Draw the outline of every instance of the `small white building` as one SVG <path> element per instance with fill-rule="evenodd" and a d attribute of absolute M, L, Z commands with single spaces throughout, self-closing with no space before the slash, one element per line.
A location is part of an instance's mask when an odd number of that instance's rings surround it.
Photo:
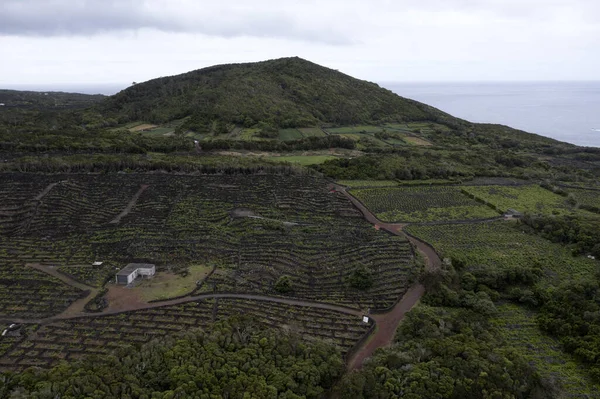
<path fill-rule="evenodd" d="M 116 284 L 128 285 L 132 283 L 138 276 L 145 276 L 150 277 L 155 274 L 155 264 L 130 263 L 116 274 Z"/>

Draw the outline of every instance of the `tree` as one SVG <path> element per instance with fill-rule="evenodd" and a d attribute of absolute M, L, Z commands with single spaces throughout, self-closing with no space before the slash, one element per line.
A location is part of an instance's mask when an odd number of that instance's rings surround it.
<path fill-rule="evenodd" d="M 350 278 L 350 285 L 355 288 L 362 290 L 368 290 L 373 284 L 373 279 L 371 271 L 363 265 L 359 265 L 354 271 Z"/>
<path fill-rule="evenodd" d="M 292 281 L 290 277 L 286 275 L 282 275 L 276 282 L 274 287 L 277 292 L 282 293 L 287 293 L 293 290 L 293 286 Z"/>

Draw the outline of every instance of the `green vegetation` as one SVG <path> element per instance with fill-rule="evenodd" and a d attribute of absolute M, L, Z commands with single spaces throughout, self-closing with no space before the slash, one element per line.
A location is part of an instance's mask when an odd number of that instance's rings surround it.
<path fill-rule="evenodd" d="M 267 157 L 268 160 L 279 162 L 287 162 L 304 166 L 320 164 L 328 160 L 337 158 L 335 156 L 327 155 L 291 155 L 289 156 L 275 156 Z"/>
<path fill-rule="evenodd" d="M 279 139 L 285 141 L 302 139 L 303 135 L 298 129 L 288 128 L 289 129 L 284 129 L 279 131 Z"/>
<path fill-rule="evenodd" d="M 8 323 L 24 318 L 26 322 L 0 337 L 0 370 L 17 373 L 1 375 L 0 397 L 125 397 L 156 398 L 193 397 L 324 397 L 335 383 L 339 397 L 512 398 L 600 397 L 600 347 L 598 259 L 600 252 L 598 188 L 600 176 L 600 149 L 579 147 L 502 126 L 467 122 L 415 101 L 405 99 L 377 86 L 294 57 L 257 63 L 217 66 L 135 85 L 110 98 L 63 93 L 0 92 L 0 127 L 0 316 Z M 373 327 L 347 308 L 380 311 L 396 303 L 419 276 L 426 290 L 420 305 L 406 316 L 393 346 L 377 351 L 360 372 L 348 374 L 341 382 L 342 362 Z M 416 223 L 405 231 L 429 242 L 445 259 L 426 268 L 407 239 L 374 228 L 344 194 L 330 189 L 332 181 L 339 181 L 381 218 Z M 134 290 L 108 290 L 105 281 L 119 267 L 131 262 L 155 263 L 160 274 Z M 96 288 L 90 295 L 28 265 L 53 265 L 60 272 Z M 510 207 L 524 213 L 522 220 L 475 223 L 474 219 L 498 216 Z M 145 307 L 144 300 L 164 299 L 182 295 L 179 301 Z M 256 294 L 262 300 L 223 298 L 232 293 Z M 230 319 L 243 313 L 256 325 Z M 105 268 L 85 267 L 95 260 L 104 260 Z M 205 299 L 191 301 L 192 291 Z M 98 313 L 79 317 L 79 310 Z"/>
<path fill-rule="evenodd" d="M 344 125 L 378 122 L 389 122 L 427 120 L 434 116 L 443 119 L 446 115 L 414 101 L 402 98 L 372 83 L 361 81 L 335 71 L 298 58 L 284 58 L 256 63 L 223 65 L 206 68 L 180 75 L 156 79 L 131 86 L 104 102 L 98 110 L 118 119 L 122 123 L 142 118 L 158 124 L 190 116 L 182 127 L 200 132 L 209 132 L 215 129 L 214 125 L 232 124 L 250 127 L 261 122 L 280 128 L 316 126 L 321 123 Z"/>
<path fill-rule="evenodd" d="M 473 186 L 463 187 L 466 192 L 494 206 L 501 211 L 505 211 L 512 208 L 524 213 L 539 214 L 567 214 L 573 212 L 573 206 L 564 198 L 536 185 L 514 187 L 508 186 Z"/>
<path fill-rule="evenodd" d="M 534 282 L 543 276 L 545 283 L 555 282 L 580 276 L 584 278 L 592 276 L 597 267 L 596 261 L 582 257 L 574 257 L 572 252 L 557 244 L 552 243 L 538 236 L 524 233 L 520 226 L 515 224 L 500 221 L 465 225 L 408 226 L 406 230 L 430 243 L 445 256 L 469 268 L 470 272 L 490 287 L 497 288 L 513 283 L 522 279 L 529 283 Z"/>
<path fill-rule="evenodd" d="M 590 190 L 569 188 L 566 190 L 579 205 L 584 207 L 597 213 L 600 213 L 600 191 L 596 190 Z"/>
<path fill-rule="evenodd" d="M 417 186 L 415 187 L 391 188 L 357 189 L 350 191 L 383 221 L 421 222 L 491 218 L 499 216 L 498 212 L 471 199 L 462 193 L 460 188 L 455 186 Z"/>
<path fill-rule="evenodd" d="M 376 181 L 372 180 L 338 180 L 337 183 L 343 186 L 354 188 L 377 187 L 397 187 L 399 182 L 392 180 L 380 180 Z"/>
<path fill-rule="evenodd" d="M 214 324 L 209 331 L 191 331 L 180 337 L 168 337 L 154 340 L 137 348 L 129 347 L 121 349 L 114 355 L 97 356 L 72 363 L 64 363 L 46 371 L 32 370 L 11 376 L 0 388 L 0 395 L 5 398 L 14 395 L 29 397 L 126 397 L 132 396 L 144 398 L 206 397 L 319 398 L 327 391 L 341 374 L 343 369 L 340 355 L 331 347 L 320 342 L 304 343 L 294 334 L 278 334 L 271 330 L 262 330 L 247 322 L 231 321 Z"/>
<path fill-rule="evenodd" d="M 293 289 L 293 283 L 290 277 L 286 275 L 279 277 L 274 286 L 274 289 L 279 293 L 288 293 L 292 291 Z"/>
<path fill-rule="evenodd" d="M 362 290 L 368 290 L 373 285 L 373 281 L 372 272 L 367 268 L 363 265 L 359 265 L 354 271 L 349 279 L 351 287 Z"/>
<path fill-rule="evenodd" d="M 591 375 L 596 381 L 600 381 L 600 365 L 598 361 L 600 357 L 600 337 L 598 333 L 600 326 L 600 321 L 596 315 L 600 314 L 600 306 L 597 299 L 600 292 L 598 275 L 590 278 L 568 281 L 554 287 L 550 287 L 538 293 L 542 300 L 538 322 L 541 328 L 547 332 L 559 338 L 566 351 L 573 354 L 580 361 L 589 366 Z"/>
<path fill-rule="evenodd" d="M 501 335 L 489 325 L 489 316 L 474 310 L 419 305 L 409 313 L 401 325 L 393 347 L 378 352 L 359 372 L 346 375 L 339 389 L 342 397 L 351 398 L 389 398 L 393 397 L 420 398 L 504 398 L 553 397 L 553 387 L 541 380 L 538 374 L 518 351 L 506 345 Z"/>
<path fill-rule="evenodd" d="M 497 326 L 504 339 L 518 350 L 528 361 L 533 363 L 535 368 L 540 374 L 542 378 L 549 380 L 555 380 L 563 387 L 563 391 L 569 394 L 564 396 L 596 397 L 600 395 L 600 385 L 592 381 L 586 368 L 581 366 L 573 357 L 563 352 L 558 341 L 540 331 L 536 322 L 536 313 L 516 304 L 504 304 L 497 307 L 499 313 L 493 318 L 492 323 Z"/>

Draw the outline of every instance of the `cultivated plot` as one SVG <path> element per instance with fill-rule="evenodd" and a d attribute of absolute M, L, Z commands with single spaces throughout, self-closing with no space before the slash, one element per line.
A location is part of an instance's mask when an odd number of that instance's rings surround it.
<path fill-rule="evenodd" d="M 481 219 L 497 217 L 499 213 L 491 208 L 472 199 L 462 193 L 460 187 L 452 186 L 419 186 L 415 187 L 356 189 L 351 191 L 365 206 L 375 213 L 379 219 L 388 222 L 424 222 Z"/>

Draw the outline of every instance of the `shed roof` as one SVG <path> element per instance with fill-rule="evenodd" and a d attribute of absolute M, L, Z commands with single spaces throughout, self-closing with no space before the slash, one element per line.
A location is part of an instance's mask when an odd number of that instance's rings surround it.
<path fill-rule="evenodd" d="M 127 276 L 129 275 L 137 269 L 142 268 L 154 268 L 155 266 L 154 264 L 138 263 L 130 263 L 125 267 L 118 272 L 116 276 Z"/>

